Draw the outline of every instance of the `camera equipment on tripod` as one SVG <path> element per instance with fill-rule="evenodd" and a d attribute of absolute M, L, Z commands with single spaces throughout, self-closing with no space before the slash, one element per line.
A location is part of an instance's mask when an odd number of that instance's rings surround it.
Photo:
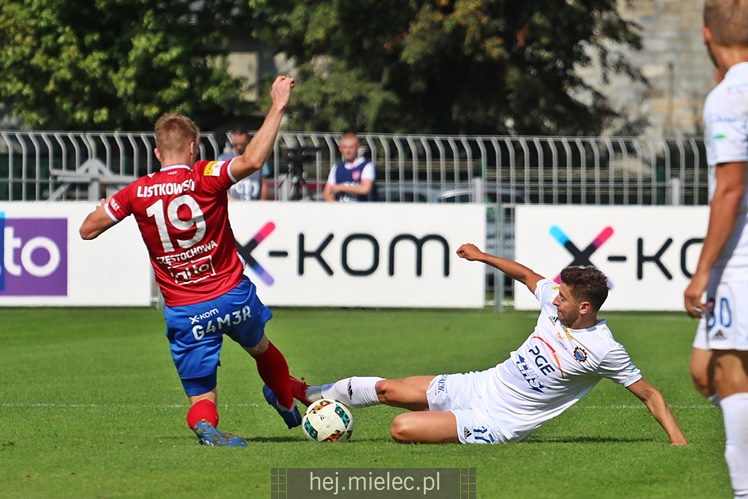
<path fill-rule="evenodd" d="M 318 147 L 305 146 L 301 146 L 296 148 L 289 148 L 288 151 L 289 171 L 294 167 L 298 167 L 299 169 L 303 169 L 305 164 L 315 160 L 315 155 L 311 154 L 322 150 Z"/>
<path fill-rule="evenodd" d="M 316 160 L 314 153 L 322 150 L 318 147 L 300 146 L 295 148 L 288 148 L 288 172 L 286 177 L 281 183 L 281 187 L 288 179 L 289 183 L 289 191 L 288 199 L 292 200 L 311 199 L 308 186 L 304 178 L 304 168 L 305 164 Z"/>

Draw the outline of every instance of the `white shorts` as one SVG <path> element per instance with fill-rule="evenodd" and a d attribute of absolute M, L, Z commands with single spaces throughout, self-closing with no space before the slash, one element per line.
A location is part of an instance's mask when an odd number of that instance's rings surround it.
<path fill-rule="evenodd" d="M 427 392 L 428 403 L 430 411 L 451 412 L 455 415 L 459 442 L 465 444 L 483 444 L 506 443 L 510 441 L 502 432 L 500 427 L 481 402 L 482 397 L 476 388 L 487 383 L 483 378 L 488 374 L 484 371 L 461 374 L 444 374 L 436 376 L 429 385 Z"/>
<path fill-rule="evenodd" d="M 707 290 L 707 301 L 714 301 L 714 306 L 700 319 L 693 347 L 704 350 L 748 350 L 748 281 L 738 281 L 734 282 L 719 282 L 714 293 L 712 288 Z"/>

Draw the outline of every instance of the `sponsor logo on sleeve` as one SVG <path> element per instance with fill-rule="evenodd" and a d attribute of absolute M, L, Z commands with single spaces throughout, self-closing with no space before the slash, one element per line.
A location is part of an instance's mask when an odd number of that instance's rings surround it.
<path fill-rule="evenodd" d="M 204 170 L 204 176 L 211 176 L 215 177 L 220 176 L 222 166 L 223 166 L 225 162 L 211 161 L 206 166 Z"/>

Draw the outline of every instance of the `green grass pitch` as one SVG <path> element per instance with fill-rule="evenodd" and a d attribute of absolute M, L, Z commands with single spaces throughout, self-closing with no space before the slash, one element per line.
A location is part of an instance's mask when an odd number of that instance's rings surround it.
<path fill-rule="evenodd" d="M 351 443 L 315 444 L 305 440 L 299 427 L 289 431 L 264 400 L 254 362 L 231 339 L 225 342 L 219 374 L 220 428 L 251 438 L 247 450 L 200 447 L 184 421 L 187 403 L 170 358 L 161 312 L 155 309 L 49 309 L 3 309 L 0 314 L 0 497 L 270 497 L 270 468 L 373 468 L 473 467 L 477 469 L 477 497 L 706 497 L 732 497 L 725 461 L 721 412 L 700 398 L 690 385 L 687 365 L 696 324 L 683 314 L 603 313 L 617 339 L 624 344 L 647 380 L 665 395 L 691 445 L 680 448 L 670 447 L 663 431 L 633 394 L 605 379 L 584 400 L 519 444 L 487 446 L 440 446 L 396 444 L 389 436 L 389 424 L 399 410 L 383 406 L 353 410 L 356 424 Z M 357 374 L 390 377 L 487 369 L 501 361 L 531 333 L 536 313 L 479 311 L 291 309 L 280 308 L 267 328 L 268 337 L 286 354 L 292 373 L 315 384 Z"/>

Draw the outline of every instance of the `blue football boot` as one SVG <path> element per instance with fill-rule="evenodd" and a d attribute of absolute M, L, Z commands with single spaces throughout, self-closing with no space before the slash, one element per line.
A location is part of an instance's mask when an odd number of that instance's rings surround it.
<path fill-rule="evenodd" d="M 301 424 L 301 416 L 295 402 L 291 410 L 283 408 L 278 402 L 277 398 L 273 391 L 265 384 L 263 387 L 263 394 L 266 400 L 278 413 L 283 419 L 289 429 L 293 428 Z"/>
<path fill-rule="evenodd" d="M 220 431 L 207 421 L 203 420 L 196 424 L 194 431 L 199 439 L 199 443 L 203 445 L 229 447 L 247 447 L 248 445 L 246 440 L 230 433 L 225 433 Z"/>

